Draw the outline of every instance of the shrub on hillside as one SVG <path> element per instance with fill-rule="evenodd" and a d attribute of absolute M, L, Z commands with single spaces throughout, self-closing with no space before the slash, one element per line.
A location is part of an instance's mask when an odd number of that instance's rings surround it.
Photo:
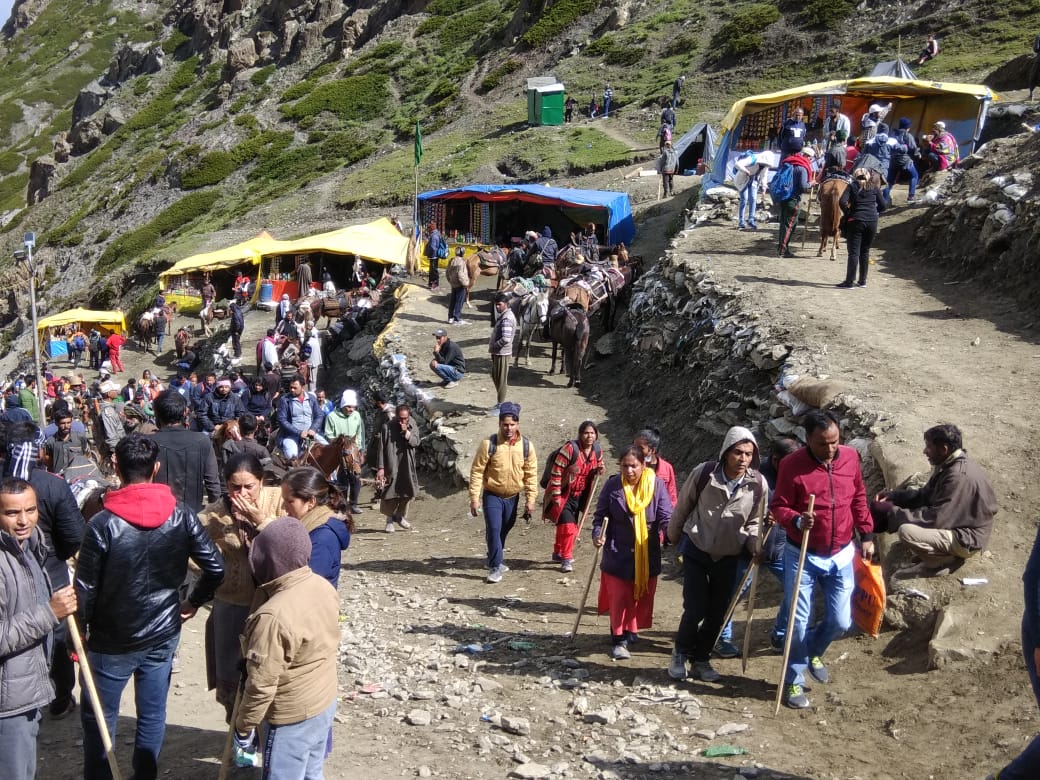
<path fill-rule="evenodd" d="M 432 15 L 437 16 L 450 16 L 477 5 L 482 0 L 432 0 L 427 6 L 426 11 Z"/>
<path fill-rule="evenodd" d="M 510 58 L 492 70 L 482 81 L 479 86 L 480 91 L 486 93 L 498 87 L 505 76 L 522 68 L 522 64 L 519 60 Z"/>
<path fill-rule="evenodd" d="M 556 38 L 568 27 L 581 17 L 589 14 L 597 8 L 598 4 L 595 0 L 559 0 L 556 4 L 544 11 L 540 19 L 526 31 L 522 37 L 522 41 L 531 48 L 543 48 Z"/>
<path fill-rule="evenodd" d="M 482 36 L 488 23 L 494 18 L 494 12 L 490 4 L 485 4 L 465 13 L 454 16 L 440 29 L 439 41 L 443 51 L 453 52 L 457 50 L 462 51 L 470 49 Z"/>
<path fill-rule="evenodd" d="M 842 26 L 848 18 L 854 14 L 856 9 L 856 0 L 806 0 L 801 6 L 801 20 L 805 26 L 827 29 L 836 29 Z"/>
<path fill-rule="evenodd" d="M 306 96 L 291 105 L 280 107 L 281 112 L 289 119 L 299 119 L 328 111 L 338 114 L 344 120 L 366 121 L 385 114 L 390 100 L 389 80 L 385 75 L 373 73 L 333 81 L 318 85 Z"/>
<path fill-rule="evenodd" d="M 692 35 L 683 33 L 677 36 L 669 41 L 663 49 L 663 53 L 665 57 L 670 57 L 690 54 L 699 48 L 699 42 L 698 38 Z"/>
<path fill-rule="evenodd" d="M 762 48 L 764 41 L 762 30 L 780 19 L 780 12 L 775 5 L 757 3 L 746 7 L 734 13 L 730 20 L 720 27 L 713 39 L 713 46 L 722 58 L 736 58 L 755 53 Z"/>
<path fill-rule="evenodd" d="M 250 78 L 251 83 L 256 86 L 262 86 L 274 72 L 276 67 L 273 63 L 258 70 L 251 75 Z"/>
<path fill-rule="evenodd" d="M 21 166 L 23 159 L 21 155 L 13 151 L 10 151 L 0 154 L 0 175 L 6 175 L 12 173 Z"/>
<path fill-rule="evenodd" d="M 106 144 L 94 150 L 83 160 L 79 163 L 75 169 L 60 182 L 59 189 L 66 189 L 81 184 L 86 181 L 96 172 L 98 168 L 109 160 L 113 153 L 117 135 Z"/>

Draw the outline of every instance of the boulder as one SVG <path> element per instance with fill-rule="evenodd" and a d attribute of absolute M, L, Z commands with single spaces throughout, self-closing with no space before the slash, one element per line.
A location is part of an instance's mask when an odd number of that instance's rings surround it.
<path fill-rule="evenodd" d="M 109 65 L 108 69 L 102 78 L 102 83 L 117 86 L 140 75 L 155 73 L 161 71 L 164 60 L 164 52 L 158 43 L 144 43 L 124 44 L 115 54 Z"/>
<path fill-rule="evenodd" d="M 74 154 L 79 155 L 85 154 L 95 148 L 100 144 L 102 136 L 102 125 L 100 121 L 90 117 L 74 125 L 70 133 L 69 138 Z"/>
<path fill-rule="evenodd" d="M 233 42 L 228 49 L 227 60 L 227 67 L 234 72 L 238 72 L 254 66 L 258 59 L 258 55 L 255 44 L 252 38 L 245 38 Z"/>
<path fill-rule="evenodd" d="M 73 126 L 97 112 L 111 96 L 111 92 L 97 81 L 92 81 L 80 91 L 74 103 L 72 121 Z"/>
<path fill-rule="evenodd" d="M 341 35 L 338 44 L 339 51 L 341 56 L 353 50 L 358 42 L 364 35 L 369 19 L 369 11 L 366 9 L 360 9 L 347 18 L 345 18 L 343 22 Z"/>
<path fill-rule="evenodd" d="M 106 135 L 110 135 L 114 133 L 126 123 L 126 118 L 122 110 L 117 107 L 113 107 L 104 118 L 102 126 L 102 132 Z"/>
<path fill-rule="evenodd" d="M 929 669 L 937 669 L 952 663 L 992 657 L 1000 648 L 1002 641 L 1000 637 L 982 634 L 977 630 L 978 616 L 969 607 L 950 604 L 940 610 L 933 637 L 928 646 Z"/>
<path fill-rule="evenodd" d="M 71 151 L 71 146 L 67 139 L 68 134 L 65 132 L 60 132 L 55 137 L 53 148 L 53 154 L 54 158 L 57 163 L 63 163 L 68 161 Z"/>
<path fill-rule="evenodd" d="M 30 174 L 27 192 L 27 204 L 31 206 L 40 202 L 49 195 L 50 183 L 56 170 L 56 160 L 48 155 L 34 160 L 30 168 Z"/>

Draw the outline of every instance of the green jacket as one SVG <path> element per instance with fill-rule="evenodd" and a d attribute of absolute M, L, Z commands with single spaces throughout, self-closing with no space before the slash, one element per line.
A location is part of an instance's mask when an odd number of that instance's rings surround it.
<path fill-rule="evenodd" d="M 365 431 L 363 418 L 357 410 L 348 415 L 343 414 L 342 409 L 338 409 L 325 417 L 324 436 L 330 441 L 340 435 L 344 435 L 353 438 L 356 444 L 361 450 L 365 450 Z"/>
<path fill-rule="evenodd" d="M 27 387 L 23 387 L 19 392 L 18 396 L 21 407 L 31 414 L 34 421 L 40 423 L 39 407 L 37 397 L 34 391 Z"/>

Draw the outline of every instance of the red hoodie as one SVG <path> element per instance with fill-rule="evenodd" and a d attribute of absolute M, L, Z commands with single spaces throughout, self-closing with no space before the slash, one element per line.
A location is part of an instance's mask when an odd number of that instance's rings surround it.
<path fill-rule="evenodd" d="M 158 528 L 168 520 L 176 507 L 176 500 L 168 485 L 160 483 L 136 483 L 107 493 L 103 499 L 104 508 L 138 528 L 145 529 Z"/>
<path fill-rule="evenodd" d="M 784 157 L 780 164 L 789 163 L 793 165 L 800 166 L 805 169 L 806 173 L 810 180 L 813 178 L 813 172 L 811 164 L 807 158 L 800 154 L 795 154 Z"/>

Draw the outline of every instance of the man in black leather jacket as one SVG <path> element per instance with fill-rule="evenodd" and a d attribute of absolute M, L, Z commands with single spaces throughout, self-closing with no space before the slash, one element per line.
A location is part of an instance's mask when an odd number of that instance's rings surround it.
<path fill-rule="evenodd" d="M 170 486 L 176 499 L 185 503 L 193 511 L 197 513 L 208 503 L 217 500 L 221 494 L 217 462 L 211 439 L 206 434 L 187 430 L 185 414 L 188 403 L 176 390 L 166 390 L 158 395 L 152 404 L 159 430 L 150 435 L 160 447 L 159 470 L 156 479 Z"/>
<path fill-rule="evenodd" d="M 168 485 L 153 481 L 159 471 L 159 447 L 152 437 L 131 433 L 116 446 L 116 467 L 123 487 L 104 496 L 104 508 L 89 521 L 76 568 L 75 583 L 82 629 L 86 632 L 87 651 L 113 742 L 121 694 L 131 676 L 135 681 L 137 726 L 132 769 L 136 780 L 154 780 L 158 772 L 158 758 L 164 738 L 166 705 L 173 659 L 183 621 L 192 618 L 199 607 L 211 599 L 224 577 L 224 561 L 192 509 L 176 499 Z M 111 778 L 93 709 L 80 708 L 84 735 L 84 778 Z M 179 603 L 178 588 L 186 577 L 189 557 L 202 573 L 186 602 Z"/>

